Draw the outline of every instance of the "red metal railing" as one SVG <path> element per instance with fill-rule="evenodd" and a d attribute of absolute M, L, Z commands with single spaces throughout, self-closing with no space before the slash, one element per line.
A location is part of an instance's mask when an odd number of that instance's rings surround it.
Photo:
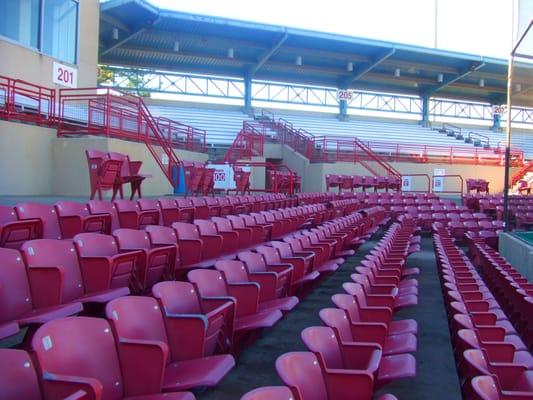
<path fill-rule="evenodd" d="M 464 192 L 464 181 L 462 176 L 457 174 L 451 174 L 447 175 L 443 175 L 433 176 L 431 178 L 431 187 L 433 188 L 433 192 L 437 193 L 446 194 L 457 194 L 460 196 L 462 196 Z M 456 178 L 459 180 L 460 184 L 460 190 L 443 190 L 435 190 L 435 178 L 440 178 L 444 179 L 449 178 Z M 444 181 L 443 183 L 442 181 L 443 185 L 444 187 Z"/>
<path fill-rule="evenodd" d="M 156 123 L 162 133 L 168 137 L 168 141 L 172 143 L 173 146 L 191 151 L 202 152 L 206 152 L 207 148 L 206 137 L 206 130 L 200 129 L 163 117 L 157 117 Z"/>
<path fill-rule="evenodd" d="M 528 172 L 533 171 L 533 162 L 528 162 L 527 164 L 523 166 L 520 170 L 515 173 L 511 179 L 511 186 L 513 186 L 517 184 Z"/>
<path fill-rule="evenodd" d="M 51 126 L 55 124 L 56 90 L 48 88 L 18 79 L 14 79 L 0 75 L 0 117 L 9 120 L 14 120 L 34 123 L 43 126 Z"/>
<path fill-rule="evenodd" d="M 486 135 L 481 134 L 476 132 L 471 131 L 470 133 L 469 131 L 468 137 L 469 141 L 472 141 L 476 139 L 483 145 L 489 148 L 490 148 L 490 138 Z"/>
<path fill-rule="evenodd" d="M 264 144 L 266 133 L 265 126 L 259 123 L 247 121 L 243 121 L 243 127 L 228 150 L 224 158 L 224 162 L 233 163 L 239 160 L 249 160 L 255 156 L 261 157 L 264 153 Z"/>

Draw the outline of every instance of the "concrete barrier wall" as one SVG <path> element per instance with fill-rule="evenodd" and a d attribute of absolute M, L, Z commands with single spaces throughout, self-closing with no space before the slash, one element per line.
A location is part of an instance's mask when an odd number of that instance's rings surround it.
<path fill-rule="evenodd" d="M 530 245 L 513 235 L 508 233 L 502 233 L 499 237 L 499 253 L 524 276 L 533 284 L 533 246 Z"/>

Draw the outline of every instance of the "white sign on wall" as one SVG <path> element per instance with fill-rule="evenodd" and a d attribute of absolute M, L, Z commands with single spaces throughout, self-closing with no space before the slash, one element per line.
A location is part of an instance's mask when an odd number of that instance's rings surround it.
<path fill-rule="evenodd" d="M 77 88 L 77 69 L 60 63 L 54 62 L 53 65 L 53 82 L 56 84 L 72 88 Z"/>
<path fill-rule="evenodd" d="M 445 173 L 445 169 L 434 169 L 433 188 L 433 192 L 442 192 L 444 189 L 444 180 L 443 176 L 447 173 Z"/>
<path fill-rule="evenodd" d="M 412 177 L 410 176 L 402 176 L 402 185 L 401 190 L 406 192 L 411 191 L 412 183 Z"/>

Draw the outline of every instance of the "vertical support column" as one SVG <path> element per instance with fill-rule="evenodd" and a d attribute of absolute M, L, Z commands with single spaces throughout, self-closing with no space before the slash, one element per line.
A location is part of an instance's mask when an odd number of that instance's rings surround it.
<path fill-rule="evenodd" d="M 252 112 L 252 75 L 247 73 L 244 77 L 244 111 L 249 114 L 253 113 Z"/>
<path fill-rule="evenodd" d="M 493 123 L 491 129 L 493 131 L 499 131 L 501 127 L 501 114 L 498 112 L 493 112 Z"/>
<path fill-rule="evenodd" d="M 348 105 L 346 100 L 343 99 L 339 101 L 339 119 L 342 121 L 347 120 L 348 117 L 347 112 Z M 338 88 L 341 90 L 346 90 L 346 88 Z"/>
<path fill-rule="evenodd" d="M 430 96 L 425 95 L 421 96 L 422 106 L 422 118 L 420 122 L 421 126 L 428 126 L 429 124 L 429 97 Z"/>

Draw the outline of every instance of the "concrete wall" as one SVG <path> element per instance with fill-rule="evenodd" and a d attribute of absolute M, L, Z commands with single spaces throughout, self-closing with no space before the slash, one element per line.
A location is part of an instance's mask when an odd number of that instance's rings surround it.
<path fill-rule="evenodd" d="M 25 80 L 29 82 L 52 88 L 57 86 L 52 83 L 53 58 L 13 42 L 0 39 L 0 75 Z M 78 60 L 77 65 L 72 65 L 78 68 L 78 87 L 95 87 L 97 75 L 99 25 L 99 0 L 84 0 L 79 2 L 79 25 Z"/>
<path fill-rule="evenodd" d="M 507 233 L 502 233 L 499 237 L 499 253 L 524 276 L 531 282 L 533 282 L 533 246 L 529 245 L 525 242 L 511 234 Z"/>

